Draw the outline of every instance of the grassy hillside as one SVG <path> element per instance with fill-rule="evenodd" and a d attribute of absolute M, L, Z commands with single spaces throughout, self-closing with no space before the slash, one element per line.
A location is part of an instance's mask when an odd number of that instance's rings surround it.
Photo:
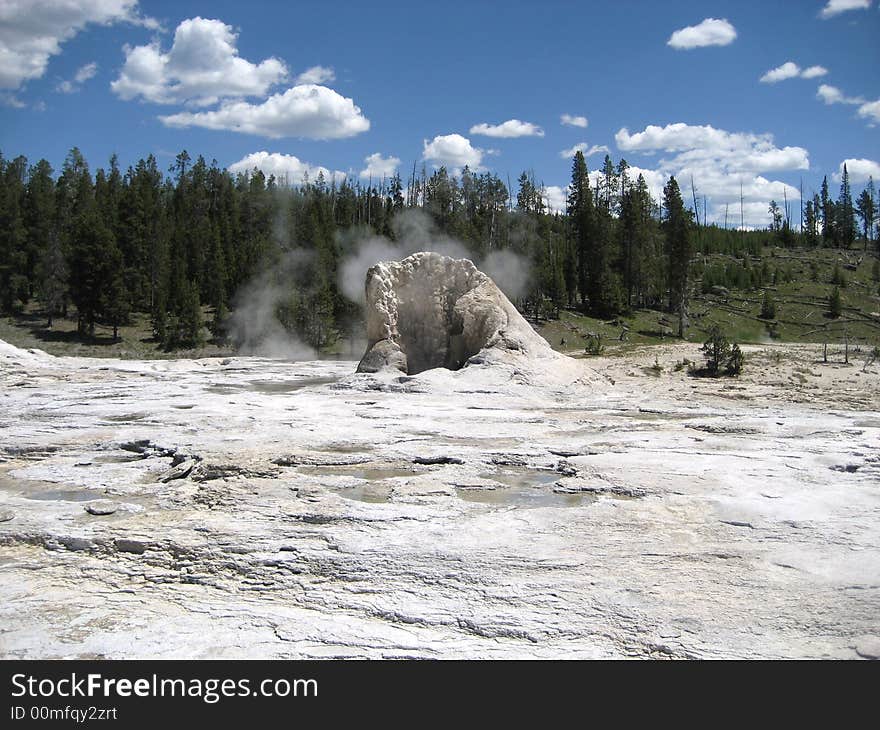
<path fill-rule="evenodd" d="M 766 266 L 771 273 L 778 271 L 777 283 L 751 289 L 729 288 L 725 291 L 702 293 L 701 281 L 696 279 L 690 307 L 690 326 L 686 339 L 701 342 L 712 325 L 718 325 L 731 340 L 744 343 L 789 342 L 837 343 L 848 337 L 853 344 L 880 345 L 880 304 L 877 257 L 860 251 L 766 249 L 761 258 L 751 258 L 749 265 L 754 270 Z M 627 327 L 625 342 L 650 344 L 669 340 L 677 331 L 677 321 L 674 315 L 643 309 L 611 320 L 603 320 L 564 310 L 558 320 L 539 323 L 537 329 L 556 349 L 564 351 L 583 350 L 590 334 L 600 334 L 605 347 L 620 343 L 621 332 Z M 829 317 L 829 298 L 834 289 L 835 268 L 846 284 L 839 286 L 842 308 L 841 317 Z M 761 320 L 762 301 L 765 289 L 775 303 L 775 317 Z M 705 257 L 704 265 L 731 263 L 740 264 L 739 260 L 719 254 Z"/>

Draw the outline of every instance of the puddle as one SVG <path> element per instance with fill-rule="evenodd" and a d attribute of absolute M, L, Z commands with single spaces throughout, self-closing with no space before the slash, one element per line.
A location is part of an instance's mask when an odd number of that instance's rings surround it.
<path fill-rule="evenodd" d="M 338 488 L 332 489 L 335 493 L 344 498 L 370 503 L 384 503 L 388 502 L 392 490 L 386 487 L 384 488 L 377 485 L 367 484 L 361 486 Z"/>
<path fill-rule="evenodd" d="M 26 499 L 44 501 L 57 501 L 80 502 L 107 498 L 106 494 L 92 489 L 72 487 L 44 481 L 14 478 L 7 473 L 1 473 L 0 478 L 0 489 L 7 490 L 16 496 Z"/>
<path fill-rule="evenodd" d="M 521 467 L 506 467 L 498 471 L 480 474 L 480 478 L 493 481 L 505 486 L 494 489 L 472 489 L 456 487 L 457 496 L 466 501 L 503 506 L 514 506 L 526 508 L 549 507 L 575 507 L 597 500 L 597 496 L 590 493 L 558 493 L 553 491 L 551 486 L 563 476 L 553 471 Z"/>
<path fill-rule="evenodd" d="M 381 484 L 385 480 L 404 477 L 410 477 L 420 473 L 410 468 L 402 468 L 365 467 L 353 465 L 351 466 L 302 466 L 297 468 L 300 474 L 319 477 L 346 477 L 360 480 L 364 483 L 351 486 L 327 485 L 330 490 L 343 498 L 371 503 L 388 503 L 392 490 L 390 486 Z"/>
<path fill-rule="evenodd" d="M 54 489 L 44 490 L 22 494 L 23 497 L 30 500 L 50 501 L 85 502 L 100 499 L 104 499 L 108 496 L 102 492 L 86 489 L 69 488 L 67 489 Z"/>
<path fill-rule="evenodd" d="M 343 453 L 347 454 L 356 453 L 363 453 L 373 451 L 375 447 L 371 444 L 343 444 L 339 445 L 327 444 L 329 445 L 318 446 L 314 447 L 313 451 L 318 451 L 324 453 Z"/>
<path fill-rule="evenodd" d="M 321 476 L 333 476 L 350 477 L 367 481 L 375 481 L 403 477 L 411 477 L 420 472 L 407 468 L 388 468 L 352 466 L 303 466 L 298 468 L 299 472 L 306 475 Z"/>
<path fill-rule="evenodd" d="M 132 413 L 130 414 L 125 414 L 109 416 L 105 417 L 105 420 L 116 423 L 125 423 L 142 420 L 146 418 L 148 414 L 144 413 Z"/>
<path fill-rule="evenodd" d="M 559 480 L 563 475 L 553 471 L 542 469 L 535 469 L 527 467 L 505 467 L 496 472 L 484 473 L 477 475 L 483 479 L 488 479 L 513 488 L 526 488 L 551 484 Z"/>
<path fill-rule="evenodd" d="M 533 486 L 520 486 L 516 487 L 506 487 L 495 489 L 474 489 L 456 488 L 457 496 L 466 501 L 503 506 L 513 506 L 525 508 L 550 507 L 575 507 L 598 500 L 595 495 L 588 493 L 564 494 L 554 492 L 548 488 L 544 488 Z"/>
<path fill-rule="evenodd" d="M 332 376 L 311 377 L 288 380 L 256 380 L 246 383 L 214 384 L 207 387 L 207 391 L 220 394 L 231 394 L 245 392 L 255 392 L 273 394 L 294 392 L 306 388 L 334 383 L 338 381 L 340 377 Z"/>

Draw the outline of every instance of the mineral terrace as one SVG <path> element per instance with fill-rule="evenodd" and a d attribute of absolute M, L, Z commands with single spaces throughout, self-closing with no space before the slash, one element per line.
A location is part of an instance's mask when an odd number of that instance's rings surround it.
<path fill-rule="evenodd" d="M 854 353 L 846 366 L 837 352 L 824 364 L 819 348 L 788 346 L 747 347 L 746 371 L 737 379 L 694 378 L 676 364 L 700 358 L 693 344 L 648 348 L 625 356 L 574 360 L 552 356 L 523 363 L 516 354 L 450 371 L 355 373 L 356 362 L 291 362 L 253 358 L 146 362 L 53 357 L 0 344 L 0 655 L 7 657 L 528 658 L 675 657 L 880 657 L 880 368 Z"/>

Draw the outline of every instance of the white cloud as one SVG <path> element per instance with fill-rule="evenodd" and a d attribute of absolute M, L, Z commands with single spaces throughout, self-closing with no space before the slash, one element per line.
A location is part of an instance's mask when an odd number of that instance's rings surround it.
<path fill-rule="evenodd" d="M 486 123 L 476 124 L 469 129 L 470 133 L 480 135 L 498 138 L 513 138 L 529 136 L 544 137 L 544 131 L 536 125 L 516 119 L 510 119 L 498 125 L 490 125 Z"/>
<path fill-rule="evenodd" d="M 815 65 L 803 70 L 795 62 L 789 61 L 781 65 L 768 71 L 760 78 L 760 82 L 774 84 L 787 79 L 800 77 L 806 79 L 811 79 L 823 76 L 828 73 L 827 69 L 819 65 Z"/>
<path fill-rule="evenodd" d="M 838 104 L 854 105 L 859 107 L 857 111 L 858 116 L 868 120 L 868 126 L 874 126 L 880 122 L 880 99 L 873 101 L 868 101 L 861 96 L 851 97 L 846 96 L 841 90 L 833 86 L 823 84 L 818 88 L 817 97 L 827 105 Z"/>
<path fill-rule="evenodd" d="M 552 212 L 564 213 L 566 209 L 568 190 L 559 186 L 544 186 L 542 189 L 542 197 L 547 208 Z"/>
<path fill-rule="evenodd" d="M 851 184 L 866 183 L 871 177 L 876 181 L 880 181 L 880 165 L 877 161 L 861 158 L 848 158 L 841 162 L 837 172 L 831 176 L 837 183 L 841 182 L 844 165 L 846 165 L 849 180 Z"/>
<path fill-rule="evenodd" d="M 26 104 L 15 96 L 16 95 L 6 92 L 0 92 L 0 105 L 10 108 L 19 109 L 25 108 Z"/>
<path fill-rule="evenodd" d="M 262 96 L 275 84 L 287 79 L 287 68 L 281 60 L 269 57 L 256 65 L 240 57 L 236 45 L 238 37 L 232 27 L 219 20 L 197 17 L 182 21 L 175 31 L 173 42 L 169 52 L 163 52 L 157 40 L 149 45 L 125 48 L 126 60 L 118 78 L 111 85 L 112 90 L 124 100 L 137 98 L 159 104 L 187 103 L 197 105 L 211 105 L 222 99 Z"/>
<path fill-rule="evenodd" d="M 314 84 L 323 85 L 334 81 L 336 77 L 333 68 L 319 66 L 314 66 L 299 74 L 296 78 L 296 84 Z"/>
<path fill-rule="evenodd" d="M 814 65 L 804 70 L 801 74 L 801 78 L 807 79 L 811 79 L 816 78 L 827 75 L 828 71 L 825 67 L 818 65 Z"/>
<path fill-rule="evenodd" d="M 718 158 L 728 169 L 764 171 L 808 169 L 809 165 L 807 151 L 800 147 L 776 148 L 771 134 L 733 133 L 706 125 L 699 126 L 676 123 L 661 127 L 649 124 L 643 131 L 631 135 L 625 127 L 619 130 L 615 136 L 618 147 L 625 151 L 653 152 L 657 151 L 676 152 L 679 160 L 690 161 Z"/>
<path fill-rule="evenodd" d="M 689 26 L 675 31 L 666 43 L 673 48 L 686 50 L 700 47 L 715 46 L 726 46 L 733 42 L 737 36 L 737 32 L 732 24 L 725 19 L 708 18 L 695 26 Z"/>
<path fill-rule="evenodd" d="M 429 142 L 425 139 L 423 145 L 423 159 L 434 163 L 438 166 L 444 165 L 452 171 L 457 171 L 467 165 L 473 172 L 480 169 L 484 151 L 471 145 L 470 140 L 458 134 L 437 135 Z"/>
<path fill-rule="evenodd" d="M 57 91 L 68 94 L 78 92 L 82 84 L 86 81 L 94 77 L 97 71 L 97 63 L 91 62 L 80 67 L 76 72 L 72 80 L 64 80 L 60 82 L 56 88 Z"/>
<path fill-rule="evenodd" d="M 272 138 L 293 137 L 316 139 L 333 139 L 350 137 L 366 131 L 370 128 L 370 123 L 353 101 L 324 86 L 312 85 L 299 85 L 270 97 L 259 105 L 241 101 L 224 103 L 218 110 L 196 113 L 184 112 L 159 118 L 165 125 L 175 127 L 201 127 L 209 129 L 234 131 Z"/>
<path fill-rule="evenodd" d="M 60 53 L 63 42 L 71 39 L 90 24 L 108 25 L 119 22 L 133 23 L 156 29 L 158 25 L 155 20 L 139 15 L 137 0 L 1 0 L 0 5 L 0 89 L 17 89 L 26 81 L 43 77 L 50 58 Z"/>
<path fill-rule="evenodd" d="M 867 9 L 871 6 L 871 0 L 829 0 L 822 10 L 820 15 L 824 20 L 850 10 Z"/>
<path fill-rule="evenodd" d="M 870 102 L 866 102 L 861 105 L 857 111 L 858 115 L 869 120 L 869 126 L 873 126 L 876 124 L 880 124 L 880 99 Z"/>
<path fill-rule="evenodd" d="M 711 220 L 722 221 L 726 205 L 730 207 L 729 223 L 735 217 L 738 224 L 741 184 L 747 225 L 765 225 L 767 202 L 774 198 L 782 200 L 785 194 L 790 201 L 798 198 L 798 189 L 783 182 L 766 179 L 761 173 L 809 169 L 808 152 L 800 147 L 777 147 L 771 134 L 730 132 L 707 125 L 699 126 L 677 123 L 663 127 L 650 125 L 640 132 L 631 135 L 626 128 L 619 130 L 615 137 L 619 148 L 624 151 L 644 154 L 665 153 L 654 170 L 632 167 L 630 174 L 634 179 L 641 170 L 654 195 L 671 173 L 677 177 L 687 203 L 690 196 L 690 181 L 692 175 L 699 199 L 705 196 L 709 199 L 708 209 Z"/>
<path fill-rule="evenodd" d="M 562 125 L 582 128 L 586 128 L 588 125 L 588 119 L 584 116 L 575 116 L 567 114 L 562 114 L 560 120 Z"/>
<path fill-rule="evenodd" d="M 841 90 L 836 87 L 827 84 L 823 84 L 818 87 L 817 97 L 827 105 L 838 104 L 844 104 L 855 105 L 864 104 L 865 100 L 860 97 L 846 97 Z"/>
<path fill-rule="evenodd" d="M 313 183 L 322 172 L 328 184 L 334 178 L 338 183 L 346 178 L 346 174 L 339 170 L 331 172 L 328 168 L 307 163 L 292 155 L 260 151 L 248 155 L 228 167 L 229 171 L 234 174 L 252 172 L 255 168 L 261 170 L 267 177 L 273 174 L 281 184 L 296 185 L 301 184 L 306 176 Z"/>
<path fill-rule="evenodd" d="M 583 153 L 585 157 L 588 157 L 595 154 L 603 152 L 609 155 L 610 151 L 606 145 L 596 145 L 590 146 L 585 142 L 581 142 L 568 149 L 561 150 L 559 154 L 562 159 L 571 159 L 579 151 Z"/>
<path fill-rule="evenodd" d="M 801 72 L 800 67 L 793 62 L 789 61 L 767 72 L 760 78 L 760 82 L 773 84 L 783 80 L 798 77 Z"/>
<path fill-rule="evenodd" d="M 381 154 L 377 152 L 367 156 L 364 160 L 366 167 L 360 171 L 360 177 L 366 179 L 371 178 L 379 180 L 392 177 L 398 169 L 401 162 L 399 158 L 391 156 L 383 158 Z"/>

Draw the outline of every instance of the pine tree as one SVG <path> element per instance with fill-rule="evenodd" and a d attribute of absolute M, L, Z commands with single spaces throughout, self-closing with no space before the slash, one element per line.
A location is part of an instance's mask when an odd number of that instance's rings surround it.
<path fill-rule="evenodd" d="M 835 233 L 833 229 L 834 220 L 835 216 L 833 208 L 833 201 L 830 199 L 827 180 L 827 176 L 824 176 L 820 191 L 820 207 L 823 245 L 828 246 L 834 242 L 835 238 Z"/>
<path fill-rule="evenodd" d="M 847 167 L 844 163 L 841 179 L 841 186 L 837 204 L 835 207 L 839 246 L 849 248 L 855 240 L 856 232 L 853 204 Z"/>
<path fill-rule="evenodd" d="M 685 209 L 677 181 L 672 175 L 663 190 L 663 227 L 666 238 L 669 278 L 669 310 L 679 314 L 679 338 L 684 336 L 686 315 L 691 251 L 690 232 L 690 213 Z"/>
<path fill-rule="evenodd" d="M 842 313 L 842 302 L 840 290 L 838 287 L 834 287 L 828 301 L 828 310 L 830 318 L 839 318 Z"/>
<path fill-rule="evenodd" d="M 873 178 L 869 177 L 868 183 L 859 196 L 857 200 L 856 208 L 858 215 L 862 222 L 862 232 L 864 243 L 864 250 L 867 250 L 870 239 L 873 234 L 876 211 L 874 198 L 875 194 L 875 188 Z"/>
<path fill-rule="evenodd" d="M 121 301 L 124 297 L 124 291 L 119 283 L 121 275 L 121 256 L 110 231 L 101 220 L 94 209 L 81 214 L 74 225 L 71 240 L 70 263 L 70 294 L 78 313 L 78 330 L 93 337 L 97 318 L 105 313 L 108 306 L 119 307 L 121 312 Z"/>
<path fill-rule="evenodd" d="M 763 319 L 771 320 L 776 318 L 776 305 L 768 290 L 765 290 L 762 298 L 762 302 L 759 317 Z"/>
<path fill-rule="evenodd" d="M 587 301 L 590 276 L 589 266 L 591 237 L 593 232 L 593 223 L 594 211 L 587 166 L 583 152 L 577 151 L 573 160 L 571 181 L 567 203 L 567 215 L 569 220 L 577 258 L 577 288 L 582 304 Z"/>
<path fill-rule="evenodd" d="M 53 229 L 49 235 L 49 239 L 42 253 L 41 259 L 37 268 L 38 290 L 38 296 L 42 304 L 47 321 L 47 328 L 52 328 L 54 323 L 54 317 L 63 311 L 63 306 L 68 294 L 68 270 L 67 261 L 61 246 L 61 241 L 59 232 Z"/>
<path fill-rule="evenodd" d="M 702 352 L 706 355 L 707 361 L 707 369 L 711 375 L 718 375 L 722 364 L 730 357 L 730 343 L 726 337 L 717 325 L 713 325 L 708 332 L 708 336 L 702 347 Z"/>
<path fill-rule="evenodd" d="M 23 221 L 27 236 L 25 274 L 28 280 L 31 296 L 42 288 L 41 265 L 47 255 L 47 251 L 55 234 L 55 184 L 52 178 L 52 169 L 49 163 L 43 159 L 30 168 L 23 210 Z"/>
<path fill-rule="evenodd" d="M 0 156 L 0 309 L 8 312 L 29 301 L 31 286 L 28 277 L 27 231 L 24 214 L 26 189 L 27 159 L 21 156 L 7 163 Z"/>

